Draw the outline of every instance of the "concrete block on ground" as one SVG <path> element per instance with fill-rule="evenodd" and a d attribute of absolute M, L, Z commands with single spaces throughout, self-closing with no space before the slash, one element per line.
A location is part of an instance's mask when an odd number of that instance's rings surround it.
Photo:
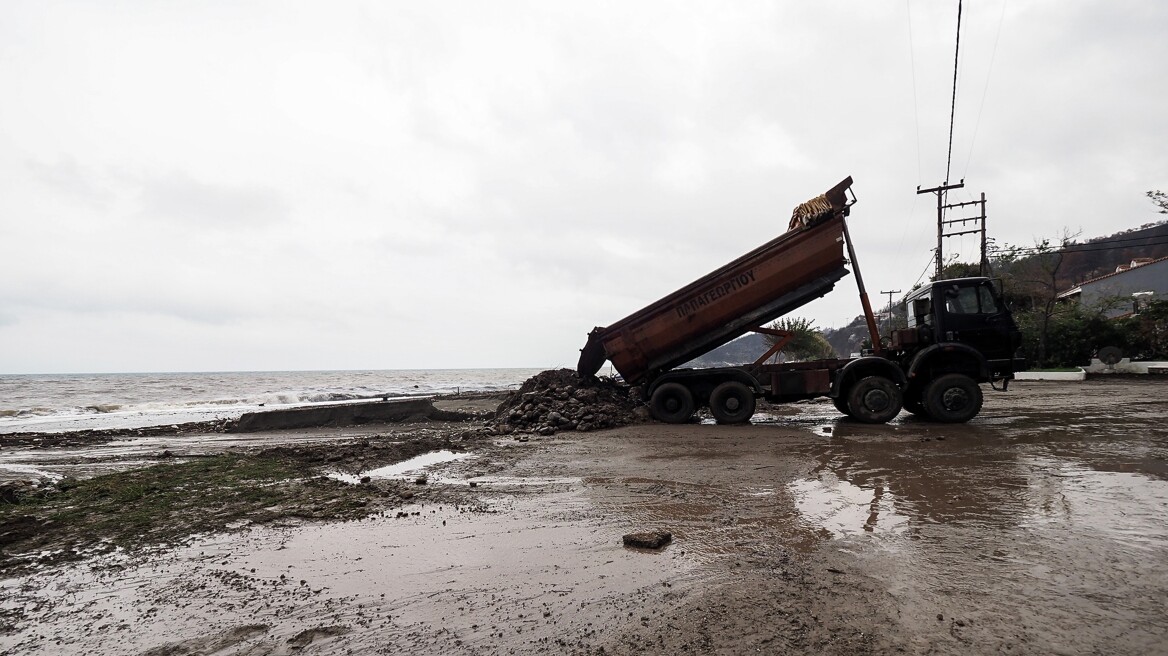
<path fill-rule="evenodd" d="M 1077 371 L 1071 372 L 1051 372 L 1037 371 L 1017 372 L 1014 376 L 1017 381 L 1082 381 L 1086 379 L 1086 374 L 1081 368 Z"/>

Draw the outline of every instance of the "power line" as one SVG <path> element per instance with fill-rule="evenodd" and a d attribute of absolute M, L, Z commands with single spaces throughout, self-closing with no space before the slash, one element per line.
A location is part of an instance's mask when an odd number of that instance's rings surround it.
<path fill-rule="evenodd" d="M 1030 254 L 1051 253 L 1071 253 L 1116 250 L 1131 249 L 1151 246 L 1168 245 L 1168 237 L 1163 237 L 1158 240 L 1151 241 L 1144 243 L 1110 246 L 1090 247 L 1096 244 L 1074 245 L 1062 248 L 1049 250 L 1038 248 L 998 249 L 991 252 L 997 256 L 1004 253 Z"/>
<path fill-rule="evenodd" d="M 949 139 L 945 180 L 944 184 L 948 185 L 950 176 L 955 117 L 955 106 L 957 89 L 958 69 L 960 45 L 960 37 L 962 6 L 962 1 L 959 0 L 958 5 L 956 39 L 956 43 L 954 61 L 954 69 L 951 102 L 951 113 Z"/>
<path fill-rule="evenodd" d="M 1124 241 L 1139 241 L 1149 239 L 1157 239 L 1167 236 L 1165 235 L 1148 235 L 1141 237 L 1134 236 L 1128 237 L 1117 237 L 1091 240 L 1086 242 L 1078 243 L 1076 242 L 1069 245 L 1092 245 L 1106 243 L 1112 243 Z"/>
<path fill-rule="evenodd" d="M 989 67 L 987 71 L 985 85 L 983 89 L 983 95 L 979 107 L 969 151 L 965 168 L 965 173 L 967 176 L 972 156 L 972 154 L 980 125 L 980 121 L 984 107 L 985 101 L 988 94 L 988 89 L 995 59 L 1004 19 L 1006 4 L 1006 0 L 1002 0 L 1002 10 L 1000 16 L 991 56 Z"/>
<path fill-rule="evenodd" d="M 921 281 L 927 272 L 929 268 L 934 262 L 932 255 L 927 262 L 925 267 L 915 280 L 913 284 L 914 287 Z"/>
<path fill-rule="evenodd" d="M 912 26 L 911 7 L 910 0 L 906 0 L 906 11 L 908 19 L 909 44 L 910 56 L 910 68 L 912 76 L 914 105 L 914 117 L 916 133 L 917 156 L 918 168 L 918 181 L 922 180 L 921 151 L 920 126 L 919 115 L 917 85 L 915 74 L 915 62 L 914 41 L 912 31 Z"/>
<path fill-rule="evenodd" d="M 1157 239 L 1168 238 L 1168 235 L 1148 235 L 1141 237 L 1137 236 L 1108 238 L 1098 239 L 1080 243 L 1076 242 L 1069 243 L 1064 247 L 1091 246 L 1114 243 L 1136 241 L 1156 240 Z M 1043 247 L 1019 247 L 1011 250 L 1043 250 Z M 1008 249 L 996 248 L 995 251 L 1002 251 Z"/>

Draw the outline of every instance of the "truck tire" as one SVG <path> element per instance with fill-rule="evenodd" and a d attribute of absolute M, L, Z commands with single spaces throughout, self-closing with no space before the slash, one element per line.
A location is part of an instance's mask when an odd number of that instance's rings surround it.
<path fill-rule="evenodd" d="M 695 404 L 693 396 L 689 389 L 680 383 L 671 382 L 660 385 L 653 393 L 650 402 L 650 408 L 654 417 L 663 422 L 670 423 L 684 423 L 691 417 L 695 409 Z"/>
<path fill-rule="evenodd" d="M 755 412 L 756 404 L 753 392 L 747 385 L 736 381 L 728 381 L 720 384 L 711 393 L 709 402 L 711 413 L 719 423 L 728 424 L 736 424 L 748 422 Z"/>
<path fill-rule="evenodd" d="M 931 418 L 937 421 L 947 423 L 964 423 L 976 416 L 980 411 L 983 400 L 982 391 L 976 382 L 968 376 L 961 374 L 947 374 L 937 378 L 926 387 L 923 402 L 926 410 Z"/>
<path fill-rule="evenodd" d="M 890 380 L 882 376 L 868 376 L 855 383 L 847 393 L 849 416 L 864 423 L 885 423 L 898 415 L 902 407 L 903 397 L 900 388 Z"/>

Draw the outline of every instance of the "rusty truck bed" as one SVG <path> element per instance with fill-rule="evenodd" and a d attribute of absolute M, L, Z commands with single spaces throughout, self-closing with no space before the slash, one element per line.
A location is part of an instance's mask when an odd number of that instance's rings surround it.
<path fill-rule="evenodd" d="M 844 251 L 843 218 L 837 214 L 815 225 L 786 233 L 646 307 L 607 327 L 593 329 L 581 354 L 578 370 L 583 375 L 595 375 L 607 358 L 628 382 L 636 384 L 647 377 L 679 365 L 800 307 L 832 290 L 836 282 L 848 273 Z"/>

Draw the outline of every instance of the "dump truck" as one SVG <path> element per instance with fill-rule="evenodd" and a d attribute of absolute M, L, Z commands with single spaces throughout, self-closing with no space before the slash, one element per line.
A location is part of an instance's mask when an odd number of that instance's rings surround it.
<path fill-rule="evenodd" d="M 884 423 L 897 416 L 902 409 L 939 422 L 966 422 L 978 414 L 983 404 L 982 383 L 1004 391 L 1015 372 L 1025 369 L 1025 361 L 1015 356 L 1022 337 L 1002 297 L 1000 282 L 981 277 L 935 281 L 906 296 L 907 326 L 881 337 L 866 292 L 846 221 L 856 200 L 850 176 L 824 194 L 796 207 L 787 232 L 619 321 L 590 331 L 576 368 L 581 376 L 595 376 L 607 359 L 627 383 L 639 388 L 654 418 L 671 424 L 689 421 L 696 411 L 707 406 L 718 423 L 744 423 L 753 416 L 758 398 L 779 403 L 828 396 L 840 412 L 864 423 Z M 859 357 L 776 363 L 773 358 L 794 335 L 765 325 L 830 292 L 849 273 L 848 264 L 853 268 L 871 344 Z M 752 364 L 730 367 L 678 368 L 685 363 L 748 332 L 771 334 L 775 344 Z"/>

